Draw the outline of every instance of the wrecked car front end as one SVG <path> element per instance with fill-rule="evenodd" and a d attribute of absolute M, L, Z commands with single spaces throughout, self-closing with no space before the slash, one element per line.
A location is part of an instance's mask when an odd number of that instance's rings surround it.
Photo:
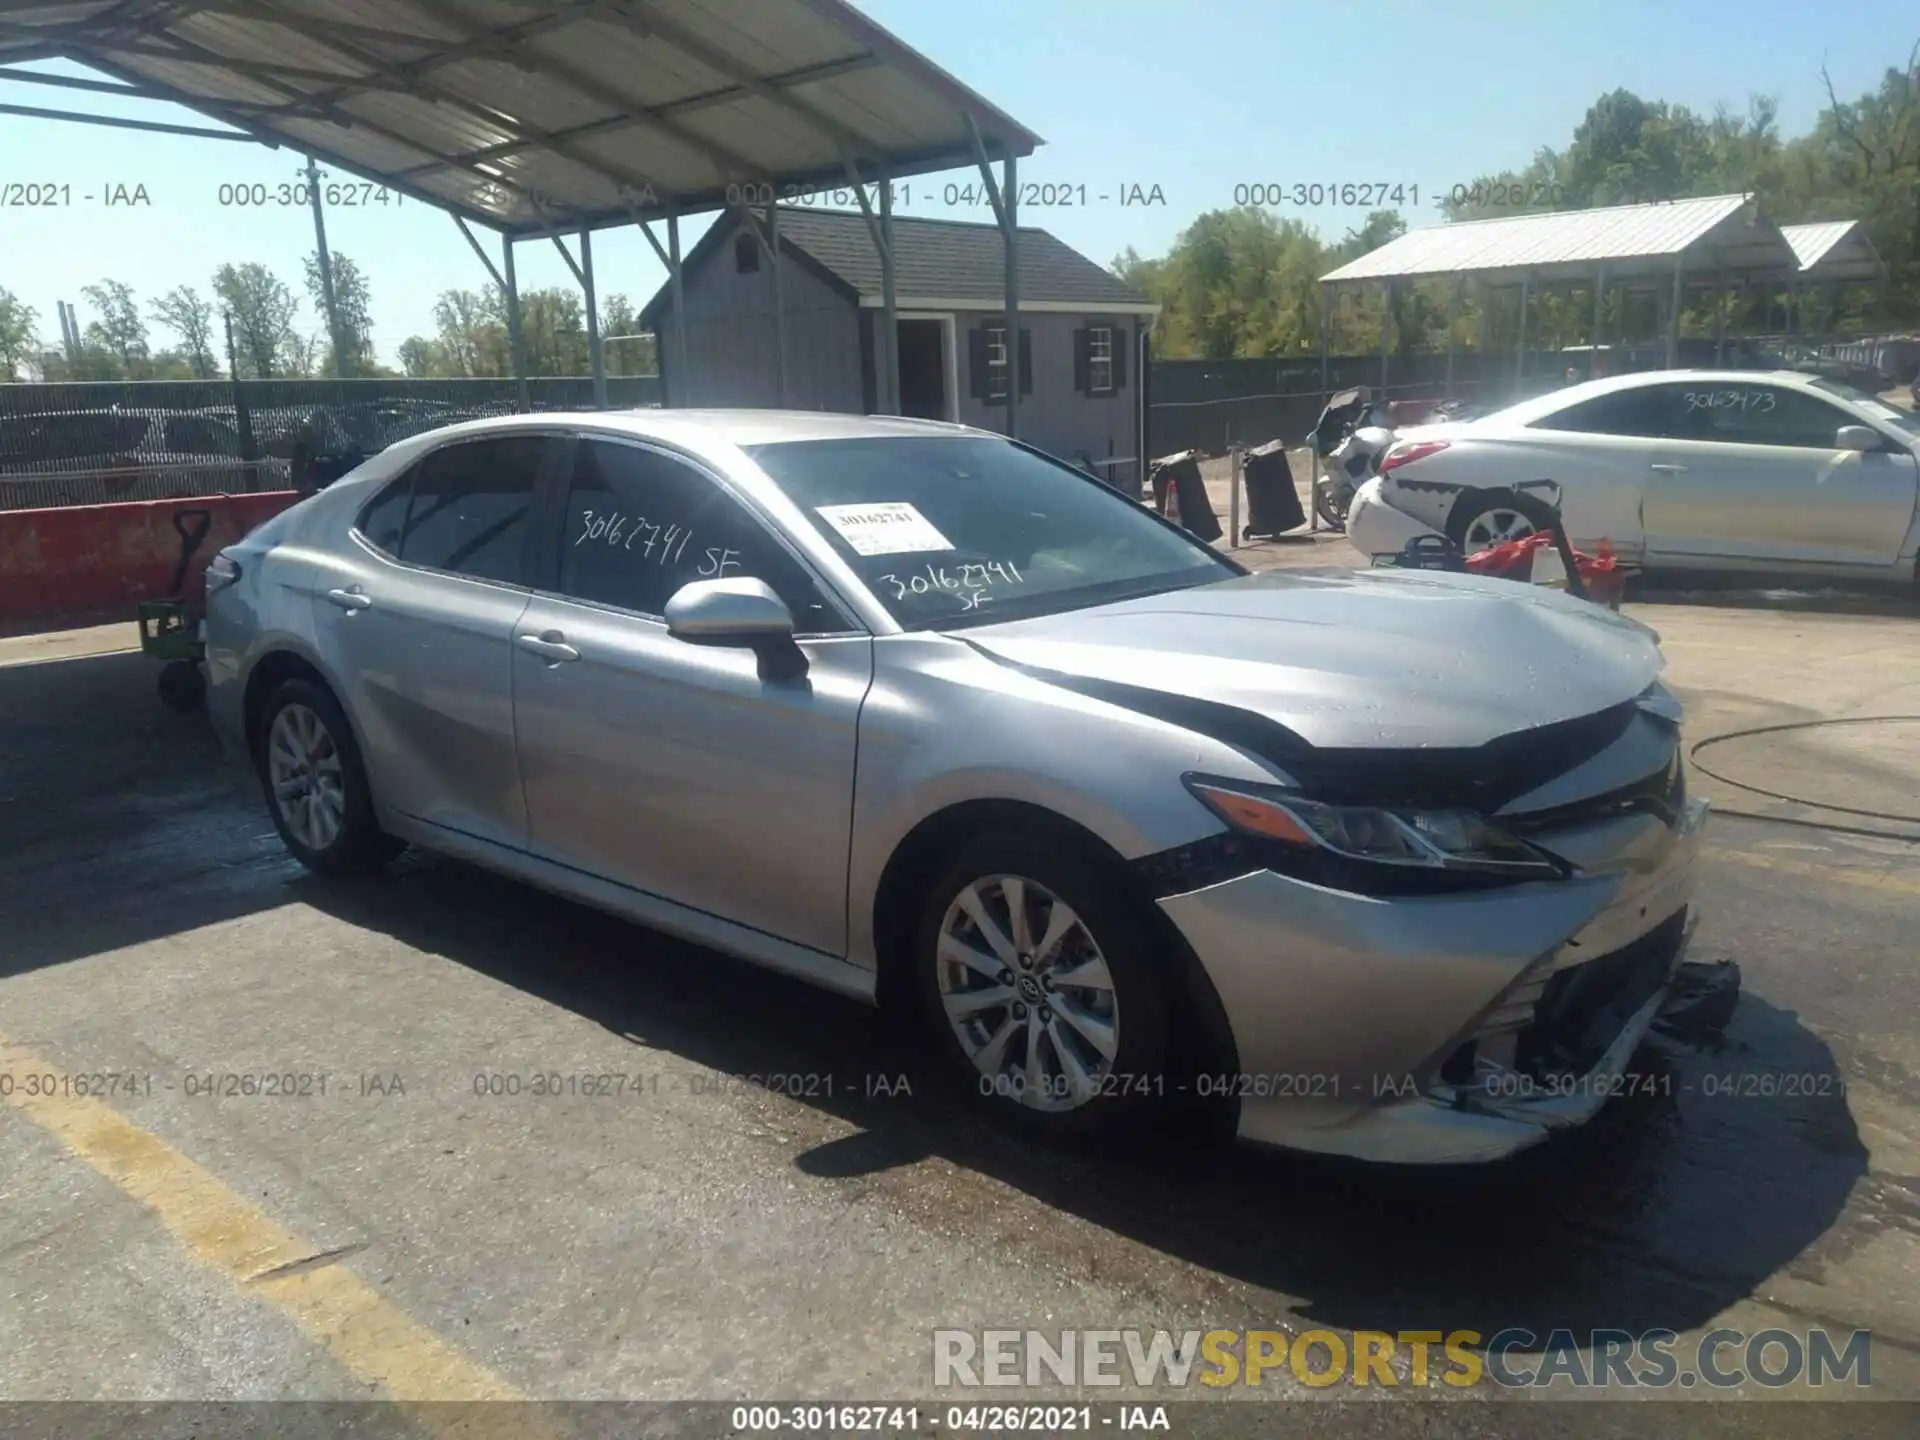
<path fill-rule="evenodd" d="M 1238 1053 L 1233 1087 L 1242 1138 L 1292 1148 L 1396 1163 L 1460 1163 L 1498 1159 L 1591 1119 L 1609 1099 L 1632 1090 L 1631 1057 L 1670 1000 L 1693 933 L 1692 884 L 1708 807 L 1686 794 L 1675 706 L 1656 686 L 1604 743 L 1500 805 L 1488 816 L 1506 836 L 1555 863 L 1555 876 L 1443 893 L 1372 893 L 1264 862 L 1257 850 L 1180 880 L 1173 865 L 1161 880 L 1158 904 L 1192 947 L 1220 994 Z"/>

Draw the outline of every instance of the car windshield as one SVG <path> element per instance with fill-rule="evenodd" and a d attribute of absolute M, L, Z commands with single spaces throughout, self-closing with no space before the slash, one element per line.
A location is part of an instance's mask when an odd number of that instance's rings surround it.
<path fill-rule="evenodd" d="M 792 441 L 749 447 L 747 453 L 803 511 L 903 628 L 946 628 L 1057 612 L 1226 579 L 1240 571 L 1206 547 L 1160 521 L 1096 479 L 1004 440 L 983 436 L 894 436 L 837 440 Z"/>
<path fill-rule="evenodd" d="M 1920 438 L 1920 416 L 1891 405 L 1877 397 L 1840 382 L 1824 378 L 1811 381 L 1813 387 L 1827 394 L 1835 396 L 1868 412 L 1878 419 L 1894 426 L 1910 436 Z"/>

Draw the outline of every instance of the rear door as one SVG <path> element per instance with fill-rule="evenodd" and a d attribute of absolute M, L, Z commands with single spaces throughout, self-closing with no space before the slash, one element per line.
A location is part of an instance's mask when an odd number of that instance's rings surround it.
<path fill-rule="evenodd" d="M 1917 467 L 1911 451 L 1890 441 L 1879 452 L 1863 453 L 1839 448 L 1835 434 L 1842 426 L 1869 423 L 1835 402 L 1790 386 L 1759 380 L 1679 386 L 1674 437 L 1662 446 L 1647 493 L 1646 516 L 1651 558 L 1676 563 L 1717 560 L 1891 566 L 1895 561 L 1914 514 Z"/>
<path fill-rule="evenodd" d="M 848 868 L 857 723 L 872 673 L 872 643 L 777 534 L 715 475 L 671 451 L 636 442 L 591 438 L 580 441 L 540 590 L 514 628 L 513 679 L 516 730 L 534 850 L 548 859 L 841 958 L 846 953 Z M 695 579 L 763 578 L 788 605 L 811 667 L 800 679 L 765 679 L 751 650 L 692 645 L 669 635 L 662 615 L 669 597 Z"/>
<path fill-rule="evenodd" d="M 562 436 L 521 432 L 453 443 L 436 449 L 379 493 L 361 513 L 350 541 L 319 557 L 320 575 L 314 598 L 318 641 L 360 738 L 374 789 L 384 805 L 414 819 L 502 845 L 524 847 L 527 827 L 513 734 L 511 650 L 513 627 L 527 607 L 536 526 L 533 518 L 541 471 L 566 448 Z"/>

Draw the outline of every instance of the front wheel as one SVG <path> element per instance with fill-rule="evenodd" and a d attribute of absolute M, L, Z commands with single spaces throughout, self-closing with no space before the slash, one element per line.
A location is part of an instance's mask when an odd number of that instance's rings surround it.
<path fill-rule="evenodd" d="M 922 1005 L 951 1068 L 988 1109 L 1016 1122 L 1053 1133 L 1082 1133 L 1133 1120 L 1167 1097 L 1167 998 L 1142 940 L 1146 931 L 1105 866 L 1071 847 L 1026 837 L 985 836 L 966 847 L 930 890 L 916 931 L 914 961 Z"/>

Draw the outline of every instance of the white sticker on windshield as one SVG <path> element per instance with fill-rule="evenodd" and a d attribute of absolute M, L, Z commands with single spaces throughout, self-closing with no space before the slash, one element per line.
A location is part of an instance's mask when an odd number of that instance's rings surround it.
<path fill-rule="evenodd" d="M 878 502 L 869 504 L 824 506 L 816 507 L 816 513 L 832 526 L 856 553 L 865 556 L 952 550 L 954 546 L 909 502 Z"/>

